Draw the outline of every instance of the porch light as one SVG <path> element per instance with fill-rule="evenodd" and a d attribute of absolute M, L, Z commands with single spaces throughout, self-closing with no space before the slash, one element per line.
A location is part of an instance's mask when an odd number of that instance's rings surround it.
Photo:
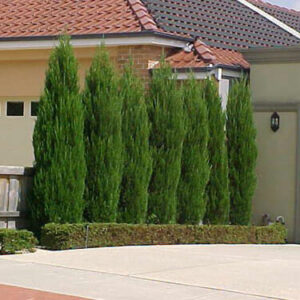
<path fill-rule="evenodd" d="M 271 128 L 273 131 L 274 132 L 278 131 L 278 130 L 280 126 L 280 117 L 277 112 L 274 112 L 271 117 Z"/>

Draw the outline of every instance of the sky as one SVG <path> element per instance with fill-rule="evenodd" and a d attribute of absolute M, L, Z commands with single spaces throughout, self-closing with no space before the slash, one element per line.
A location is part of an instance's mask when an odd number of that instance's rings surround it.
<path fill-rule="evenodd" d="M 268 0 L 264 2 L 270 2 L 270 3 L 285 7 L 296 9 L 300 11 L 300 0 Z"/>

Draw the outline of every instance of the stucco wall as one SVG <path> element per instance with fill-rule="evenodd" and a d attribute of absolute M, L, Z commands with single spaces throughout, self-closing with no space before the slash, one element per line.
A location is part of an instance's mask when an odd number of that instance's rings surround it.
<path fill-rule="evenodd" d="M 299 222 L 299 214 L 297 211 L 297 147 L 299 131 L 298 124 L 298 109 L 300 102 L 300 61 L 287 62 L 281 62 L 279 59 L 274 62 L 258 63 L 252 62 L 251 67 L 251 87 L 255 113 L 255 121 L 257 129 L 258 156 L 257 167 L 257 189 L 253 201 L 253 222 L 256 224 L 261 224 L 263 214 L 270 214 L 272 222 L 278 216 L 284 216 L 288 229 L 288 240 L 292 242 L 300 239 L 299 231 L 296 232 L 296 223 Z M 273 112 L 277 112 L 280 117 L 280 127 L 277 132 L 273 132 L 270 127 L 271 117 Z"/>
<path fill-rule="evenodd" d="M 255 112 L 255 120 L 258 131 L 257 134 L 258 152 L 257 171 L 257 187 L 253 203 L 253 221 L 257 224 L 261 224 L 263 214 L 269 214 L 273 222 L 277 216 L 284 216 L 288 231 L 288 237 L 291 242 L 293 240 L 295 219 L 295 203 L 296 171 L 296 144 L 297 116 L 296 112 L 280 112 L 281 123 L 280 130 L 274 133 L 270 128 L 270 122 L 271 112 Z"/>
<path fill-rule="evenodd" d="M 30 101 L 39 99 L 43 89 L 44 79 L 49 57 L 51 50 L 28 50 L 16 51 L 0 51 L 0 138 L 1 142 L 0 153 L 0 165 L 27 166 L 32 166 L 33 161 L 32 136 L 35 120 L 30 114 Z M 129 61 L 129 57 L 133 59 L 134 67 L 137 72 L 146 82 L 149 78 L 148 64 L 149 60 L 158 60 L 165 49 L 157 46 L 124 46 L 122 47 L 114 47 L 108 48 L 112 59 L 117 69 L 121 70 L 123 65 Z M 95 53 L 96 48 L 81 48 L 75 50 L 75 54 L 78 59 L 79 65 L 79 74 L 81 86 L 84 86 L 84 78 L 87 70 Z M 24 117 L 10 117 L 6 116 L 6 101 L 17 101 L 19 100 L 24 101 L 25 105 L 24 110 Z"/>
<path fill-rule="evenodd" d="M 291 62 L 293 63 L 277 63 L 255 64 L 255 63 L 251 65 L 251 85 L 253 100 L 255 103 L 260 102 L 271 102 L 284 103 L 296 101 L 300 101 L 300 86 L 299 82 L 300 74 L 300 63 Z"/>

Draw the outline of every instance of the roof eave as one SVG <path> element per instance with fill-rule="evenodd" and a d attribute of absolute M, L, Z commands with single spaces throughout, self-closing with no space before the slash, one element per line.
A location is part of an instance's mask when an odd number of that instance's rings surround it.
<path fill-rule="evenodd" d="M 214 75 L 217 79 L 220 73 L 221 74 L 221 78 L 219 79 L 234 79 L 239 78 L 243 76 L 243 74 L 248 73 L 250 69 L 246 68 L 244 68 L 241 66 L 232 66 L 220 64 L 216 65 L 204 67 L 186 68 L 172 68 L 173 73 L 177 74 L 177 79 L 180 80 L 186 80 L 189 78 L 189 74 L 192 73 L 197 80 L 202 80 L 212 75 Z M 156 69 L 151 69 L 149 70 L 151 74 Z M 219 70 L 222 69 L 221 73 Z"/>
<path fill-rule="evenodd" d="M 299 46 L 295 45 L 297 46 L 283 47 L 261 48 L 261 47 L 246 49 L 241 51 L 241 52 L 247 60 L 248 62 L 253 63 L 262 63 L 283 62 L 287 63 L 300 62 L 300 44 Z"/>
<path fill-rule="evenodd" d="M 184 37 L 167 33 L 150 30 L 146 30 L 138 32 L 130 32 L 108 33 L 86 34 L 79 34 L 71 35 L 71 42 L 74 47 L 88 47 L 100 45 L 103 41 L 107 46 L 146 45 L 158 45 L 162 46 L 183 48 L 187 43 L 192 41 L 192 38 Z M 0 50 L 23 49 L 29 49 L 52 48 L 55 46 L 60 35 L 48 35 L 46 36 L 34 36 L 0 37 Z"/>
<path fill-rule="evenodd" d="M 202 72 L 207 72 L 213 70 L 219 69 L 220 68 L 225 70 L 240 71 L 249 71 L 250 68 L 245 68 L 241 66 L 237 65 L 236 66 L 232 65 L 220 64 L 215 64 L 217 65 L 202 67 L 194 67 L 176 68 L 172 68 L 175 72 L 182 73 L 188 73 L 192 71 L 193 73 Z"/>
<path fill-rule="evenodd" d="M 121 37 L 144 36 L 159 36 L 167 38 L 185 41 L 192 41 L 195 39 L 177 35 L 158 31 L 148 30 L 142 30 L 144 31 L 130 32 L 126 32 L 106 33 L 84 34 L 72 34 L 70 35 L 72 39 L 81 39 L 100 38 Z M 5 37 L 1 37 L 0 35 L 0 42 L 3 41 L 17 41 L 40 40 L 57 40 L 61 35 L 62 34 L 58 34 L 56 35 L 31 36 L 21 36 Z"/>

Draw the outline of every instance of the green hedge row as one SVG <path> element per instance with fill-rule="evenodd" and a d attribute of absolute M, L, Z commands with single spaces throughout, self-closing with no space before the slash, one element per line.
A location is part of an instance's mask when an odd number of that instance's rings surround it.
<path fill-rule="evenodd" d="M 0 254 L 14 254 L 18 252 L 26 250 L 31 252 L 35 249 L 34 248 L 37 243 L 37 241 L 32 232 L 25 230 L 4 229 L 0 229 Z"/>
<path fill-rule="evenodd" d="M 59 250 L 81 248 L 134 245 L 159 245 L 182 244 L 280 244 L 284 244 L 287 232 L 284 226 L 278 224 L 264 227 L 219 225 L 212 226 L 206 225 L 201 226 L 195 225 L 141 225 L 93 223 L 87 224 L 63 224 L 63 225 L 51 223 L 46 225 L 42 228 L 41 241 L 41 245 L 51 250 Z"/>

